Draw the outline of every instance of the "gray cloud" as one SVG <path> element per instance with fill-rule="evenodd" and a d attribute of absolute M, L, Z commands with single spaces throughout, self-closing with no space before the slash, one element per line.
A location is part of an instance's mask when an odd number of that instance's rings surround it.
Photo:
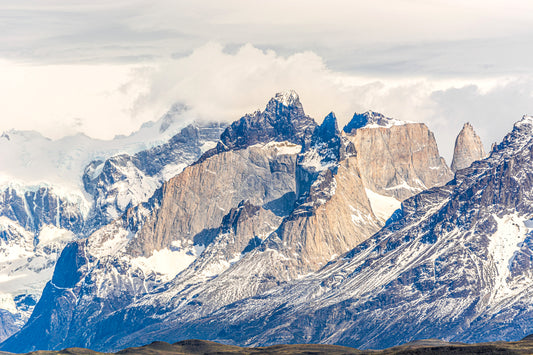
<path fill-rule="evenodd" d="M 132 131 L 145 121 L 156 119 L 177 100 L 189 105 L 194 114 L 205 118 L 231 120 L 259 108 L 277 91 L 292 88 L 299 92 L 306 110 L 319 120 L 333 109 L 344 124 L 355 111 L 375 110 L 400 119 L 426 122 L 435 132 L 443 155 L 450 161 L 453 142 L 463 122 L 471 121 L 487 145 L 500 139 L 524 113 L 531 112 L 533 58 L 533 4 L 520 0 L 498 1 L 418 0 L 376 1 L 348 0 L 269 0 L 201 0 L 193 1 L 169 0 L 65 1 L 19 0 L 15 2 L 0 0 L 0 70 L 3 79 L 0 89 L 4 101 L 0 103 L 0 130 L 12 128 L 32 128 L 53 134 L 67 134 L 79 129 L 92 136 L 107 137 Z M 54 127 L 64 122 L 64 132 Z"/>
<path fill-rule="evenodd" d="M 488 151 L 492 143 L 501 141 L 504 135 L 512 129 L 513 123 L 519 120 L 524 114 L 533 114 L 533 77 L 526 77 L 501 84 L 487 91 L 482 91 L 477 85 L 470 85 L 462 87 L 436 91 L 431 94 L 428 104 L 432 105 L 433 115 L 425 118 L 425 120 L 433 130 L 437 132 L 437 138 L 443 154 L 449 159 L 453 153 L 453 137 L 459 132 L 463 123 L 468 122 L 472 123 Z"/>
<path fill-rule="evenodd" d="M 415 75 L 436 76 L 486 76 L 506 74 L 519 74 L 533 70 L 533 65 L 529 59 L 533 53 L 533 47 L 529 46 L 533 37 L 533 4 L 516 0 L 503 3 L 495 1 L 423 1 L 411 0 L 385 1 L 333 0 L 326 3 L 312 0 L 239 1 L 235 0 L 161 1 L 154 2 L 138 0 L 109 2 L 103 1 L 52 1 L 45 4 L 38 0 L 21 0 L 14 3 L 0 3 L 0 57 L 35 63 L 119 63 L 144 62 L 179 55 L 186 55 L 207 42 L 217 42 L 237 49 L 248 42 L 261 49 L 272 49 L 285 56 L 309 50 L 319 54 L 331 69 L 358 74 L 411 76 Z"/>

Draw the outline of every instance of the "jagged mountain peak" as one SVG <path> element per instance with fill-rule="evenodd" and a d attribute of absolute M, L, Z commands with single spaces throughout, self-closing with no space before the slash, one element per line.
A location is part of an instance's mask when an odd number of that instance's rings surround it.
<path fill-rule="evenodd" d="M 333 111 L 326 116 L 321 124 L 315 129 L 314 136 L 318 138 L 319 136 L 321 141 L 328 141 L 340 135 L 338 127 L 337 119 Z"/>
<path fill-rule="evenodd" d="M 360 128 L 367 127 L 390 127 L 396 125 L 402 125 L 408 122 L 388 117 L 380 113 L 369 110 L 365 112 L 360 114 L 356 112 L 353 116 L 350 122 L 343 128 L 344 132 L 349 134 L 356 130 Z"/>
<path fill-rule="evenodd" d="M 299 100 L 299 96 L 293 89 L 285 91 L 277 93 L 276 93 L 273 99 L 282 104 L 288 107 L 290 106 L 301 105 Z"/>
<path fill-rule="evenodd" d="M 529 115 L 524 115 L 521 120 L 520 120 L 514 124 L 514 128 L 524 132 L 528 132 L 532 134 L 533 134 L 533 116 Z"/>
<path fill-rule="evenodd" d="M 324 119 L 320 127 L 324 127 L 333 132 L 333 131 L 337 134 L 341 133 L 340 132 L 338 128 L 338 124 L 336 116 L 334 112 L 330 112 Z"/>
<path fill-rule="evenodd" d="M 243 149 L 255 144 L 262 143 L 267 143 L 273 141 L 288 141 L 292 143 L 304 145 L 311 135 L 317 125 L 315 121 L 310 117 L 306 115 L 300 102 L 297 93 L 291 90 L 291 91 L 276 94 L 274 98 L 270 99 L 264 111 L 257 111 L 252 114 L 247 114 L 231 124 L 222 134 L 220 140 L 220 144 L 215 148 L 207 152 L 199 161 L 200 162 L 209 157 L 221 152 L 231 150 Z"/>
<path fill-rule="evenodd" d="M 274 97 L 270 99 L 265 109 L 265 111 L 273 114 L 280 115 L 291 113 L 296 113 L 299 115 L 304 116 L 305 114 L 302 105 L 300 101 L 299 96 L 294 90 L 288 90 L 288 91 L 276 93 Z"/>
<path fill-rule="evenodd" d="M 280 342 L 331 342 L 366 348 L 383 348 L 413 339 L 440 337 L 449 341 L 474 342 L 501 340 L 518 340 L 531 333 L 532 316 L 530 310 L 532 291 L 531 256 L 533 252 L 533 234 L 530 222 L 533 216 L 531 188 L 532 184 L 531 163 L 533 148 L 530 131 L 527 141 L 515 131 L 533 129 L 533 121 L 527 119 L 520 122 L 506 139 L 514 144 L 503 147 L 489 158 L 475 163 L 458 173 L 463 180 L 427 190 L 405 201 L 402 205 L 403 216 L 343 256 L 309 277 L 284 284 L 264 295 L 244 300 L 222 309 L 210 317 L 198 322 L 190 336 L 221 339 L 236 342 L 246 340 L 247 344 L 262 345 Z M 232 329 L 231 333 L 221 333 L 221 329 Z"/>
<path fill-rule="evenodd" d="M 465 130 L 472 130 L 473 132 L 473 127 L 471 123 L 470 122 L 466 122 L 466 124 L 465 122 L 462 129 Z"/>
<path fill-rule="evenodd" d="M 473 162 L 477 160 L 483 159 L 486 155 L 483 145 L 480 138 L 476 133 L 472 125 L 468 122 L 464 124 L 462 129 L 456 139 L 455 143 L 454 154 L 451 166 L 452 172 L 468 167 Z"/>
<path fill-rule="evenodd" d="M 500 154 L 502 151 L 504 155 L 505 154 L 521 148 L 527 144 L 533 137 L 533 116 L 528 115 L 524 115 L 521 120 L 515 123 L 511 132 L 506 135 L 502 141 L 502 142 L 495 146 L 493 146 L 491 154 Z M 513 149 L 505 149 L 509 147 Z"/>

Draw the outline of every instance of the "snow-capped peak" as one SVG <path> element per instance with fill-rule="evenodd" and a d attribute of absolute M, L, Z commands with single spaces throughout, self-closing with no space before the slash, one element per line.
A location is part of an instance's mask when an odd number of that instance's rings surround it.
<path fill-rule="evenodd" d="M 526 128 L 533 128 L 533 116 L 529 115 L 524 115 L 521 120 L 515 123 L 514 127 L 521 129 Z"/>
<path fill-rule="evenodd" d="M 406 124 L 410 122 L 388 117 L 380 113 L 369 110 L 361 114 L 355 113 L 352 119 L 344 128 L 344 132 L 349 133 L 357 129 L 365 127 L 366 128 L 389 128 L 393 126 L 402 125 Z"/>
<path fill-rule="evenodd" d="M 499 145 L 493 146 L 491 154 L 498 152 L 507 152 L 507 154 L 513 154 L 520 149 L 530 142 L 533 137 L 533 116 L 528 115 L 524 115 L 521 120 L 515 123 L 511 132 L 505 136 L 503 140 Z M 503 149 L 506 148 L 512 148 L 513 149 Z"/>
<path fill-rule="evenodd" d="M 293 89 L 278 93 L 277 92 L 274 98 L 277 101 L 287 107 L 292 106 L 299 102 L 299 97 L 297 93 L 293 90 L 291 90 Z"/>

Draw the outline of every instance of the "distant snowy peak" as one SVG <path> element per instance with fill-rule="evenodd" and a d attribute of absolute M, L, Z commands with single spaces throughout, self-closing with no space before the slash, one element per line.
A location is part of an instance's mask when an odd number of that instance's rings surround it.
<path fill-rule="evenodd" d="M 273 99 L 287 107 L 296 105 L 300 104 L 299 97 L 299 95 L 293 90 L 289 90 L 287 91 L 276 93 L 276 94 Z"/>
<path fill-rule="evenodd" d="M 531 127 L 533 124 L 533 116 L 529 115 L 523 115 L 522 119 L 520 121 L 516 122 L 514 126 L 520 126 L 524 124 L 529 124 Z"/>
<path fill-rule="evenodd" d="M 514 124 L 513 129 L 510 133 L 506 135 L 501 143 L 497 145 L 493 145 L 491 155 L 496 154 L 505 154 L 521 148 L 525 146 L 533 137 L 533 116 L 528 115 L 524 115 L 521 120 Z M 509 147 L 513 149 L 505 149 Z"/>
<path fill-rule="evenodd" d="M 8 130 L 0 136 L 0 176 L 4 176 L 9 180 L 14 180 L 26 185 L 36 185 L 47 184 L 55 186 L 59 186 L 63 189 L 74 190 L 79 194 L 83 194 L 82 175 L 87 164 L 95 160 L 104 160 L 114 155 L 123 153 L 132 154 L 148 149 L 166 142 L 183 128 L 187 122 L 191 121 L 191 117 L 186 117 L 187 112 L 183 105 L 175 104 L 162 118 L 154 122 L 148 122 L 142 125 L 139 130 L 127 136 L 117 136 L 110 140 L 95 139 L 82 134 L 73 135 L 54 140 L 48 138 L 35 131 Z"/>
<path fill-rule="evenodd" d="M 524 115 L 521 120 L 515 123 L 513 131 L 520 131 L 525 137 L 529 136 L 529 137 L 533 136 L 533 116 L 528 115 Z"/>
<path fill-rule="evenodd" d="M 270 99 L 265 109 L 265 113 L 275 114 L 280 115 L 286 115 L 290 113 L 295 114 L 302 116 L 305 115 L 303 107 L 300 101 L 299 96 L 294 90 L 290 90 L 284 92 L 276 93 L 274 97 Z"/>
<path fill-rule="evenodd" d="M 350 122 L 343 129 L 345 133 L 352 133 L 353 131 L 363 127 L 368 128 L 378 128 L 380 127 L 389 128 L 393 126 L 402 125 L 406 124 L 410 122 L 387 117 L 380 113 L 372 111 L 368 111 L 361 114 L 355 113 Z"/>
<path fill-rule="evenodd" d="M 174 103 L 171 107 L 167 113 L 158 121 L 159 125 L 159 133 L 163 133 L 173 126 L 176 122 L 177 117 L 178 117 L 189 109 L 187 106 L 181 103 Z"/>

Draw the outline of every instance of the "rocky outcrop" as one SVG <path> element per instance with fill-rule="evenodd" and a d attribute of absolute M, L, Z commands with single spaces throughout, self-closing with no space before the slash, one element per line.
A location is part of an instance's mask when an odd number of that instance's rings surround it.
<path fill-rule="evenodd" d="M 404 122 L 388 118 L 380 114 L 372 112 L 363 114 L 355 114 L 353 119 L 344 129 L 346 136 L 354 145 L 357 152 L 359 167 L 363 181 L 366 187 L 379 194 L 403 200 L 429 188 L 443 185 L 453 178 L 452 173 L 439 153 L 434 135 L 425 124 Z"/>
<path fill-rule="evenodd" d="M 438 338 L 458 342 L 516 341 L 533 332 L 533 316 L 531 312 L 532 287 L 531 258 L 533 254 L 533 169 L 531 163 L 533 155 L 533 118 L 525 117 L 515 125 L 512 132 L 494 149 L 489 157 L 457 172 L 454 179 L 448 185 L 431 189 L 403 201 L 403 216 L 345 255 L 318 272 L 300 280 L 274 288 L 266 294 L 238 302 L 216 312 L 173 336 L 180 338 L 195 337 L 256 346 L 277 343 L 331 343 L 348 345 L 360 348 L 384 348 L 419 338 Z"/>
<path fill-rule="evenodd" d="M 163 185 L 160 197 L 152 199 L 150 207 L 141 206 L 128 210 L 124 217 L 99 230 L 86 240 L 77 242 L 77 253 L 63 253 L 64 269 L 74 269 L 81 275 L 74 284 L 61 287 L 50 282 L 41 300 L 43 304 L 35 311 L 23 330 L 5 344 L 11 348 L 22 345 L 26 336 L 44 331 L 58 336 L 44 336 L 38 346 L 57 347 L 80 345 L 103 348 L 110 339 L 106 334 L 125 332 L 135 334 L 133 330 L 160 326 L 194 320 L 236 300 L 255 295 L 268 289 L 321 268 L 334 258 L 366 239 L 380 227 L 380 223 L 374 215 L 360 175 L 353 144 L 339 133 L 335 116 L 331 113 L 319 127 L 305 115 L 296 95 L 291 92 L 277 95 L 268 104 L 264 112 L 242 118 L 223 134 L 224 149 L 207 153 L 197 162 Z M 47 308 L 58 308 L 58 299 L 65 299 L 60 318 Z M 143 337 L 136 335 L 138 341 L 156 332 L 141 330 Z M 85 329 L 101 329 L 98 334 L 88 335 Z M 146 315 L 155 314 L 153 309 L 159 309 L 157 319 Z M 234 140 L 232 132 L 240 133 Z"/>
<path fill-rule="evenodd" d="M 153 251 L 170 247 L 173 242 L 189 242 L 206 245 L 213 239 L 211 232 L 220 225 L 225 214 L 245 199 L 254 205 L 275 209 L 291 208 L 291 200 L 295 195 L 295 182 L 294 178 L 296 161 L 296 155 L 302 147 L 291 144 L 272 144 L 265 146 L 254 146 L 247 149 L 223 152 L 187 168 L 164 186 L 161 207 L 146 222 L 129 247 L 132 254 L 150 256 Z"/>
<path fill-rule="evenodd" d="M 133 155 L 123 154 L 112 157 L 104 161 L 93 161 L 86 168 L 83 175 L 83 181 L 85 189 L 93 198 L 93 205 L 84 229 L 85 233 L 89 234 L 97 228 L 106 224 L 119 217 L 129 208 L 147 201 L 162 184 L 181 172 L 184 168 L 193 163 L 206 151 L 215 146 L 226 125 L 218 123 L 195 123 L 187 126 L 174 136 L 166 143 L 137 153 Z"/>
<path fill-rule="evenodd" d="M 221 135 L 219 144 L 211 150 L 205 153 L 199 161 L 200 162 L 208 157 L 224 151 L 242 149 L 258 143 L 265 143 L 273 141 L 281 142 L 285 141 L 300 145 L 305 147 L 309 140 L 316 126 L 315 121 L 304 113 L 302 104 L 300 103 L 298 94 L 292 90 L 286 92 L 278 93 L 269 101 L 264 111 L 257 111 L 252 114 L 248 114 L 231 124 Z"/>
<path fill-rule="evenodd" d="M 457 137 L 455 142 L 454 153 L 451 168 L 453 172 L 469 167 L 474 161 L 482 159 L 486 156 L 482 142 L 470 123 L 465 123 L 462 129 Z"/>

